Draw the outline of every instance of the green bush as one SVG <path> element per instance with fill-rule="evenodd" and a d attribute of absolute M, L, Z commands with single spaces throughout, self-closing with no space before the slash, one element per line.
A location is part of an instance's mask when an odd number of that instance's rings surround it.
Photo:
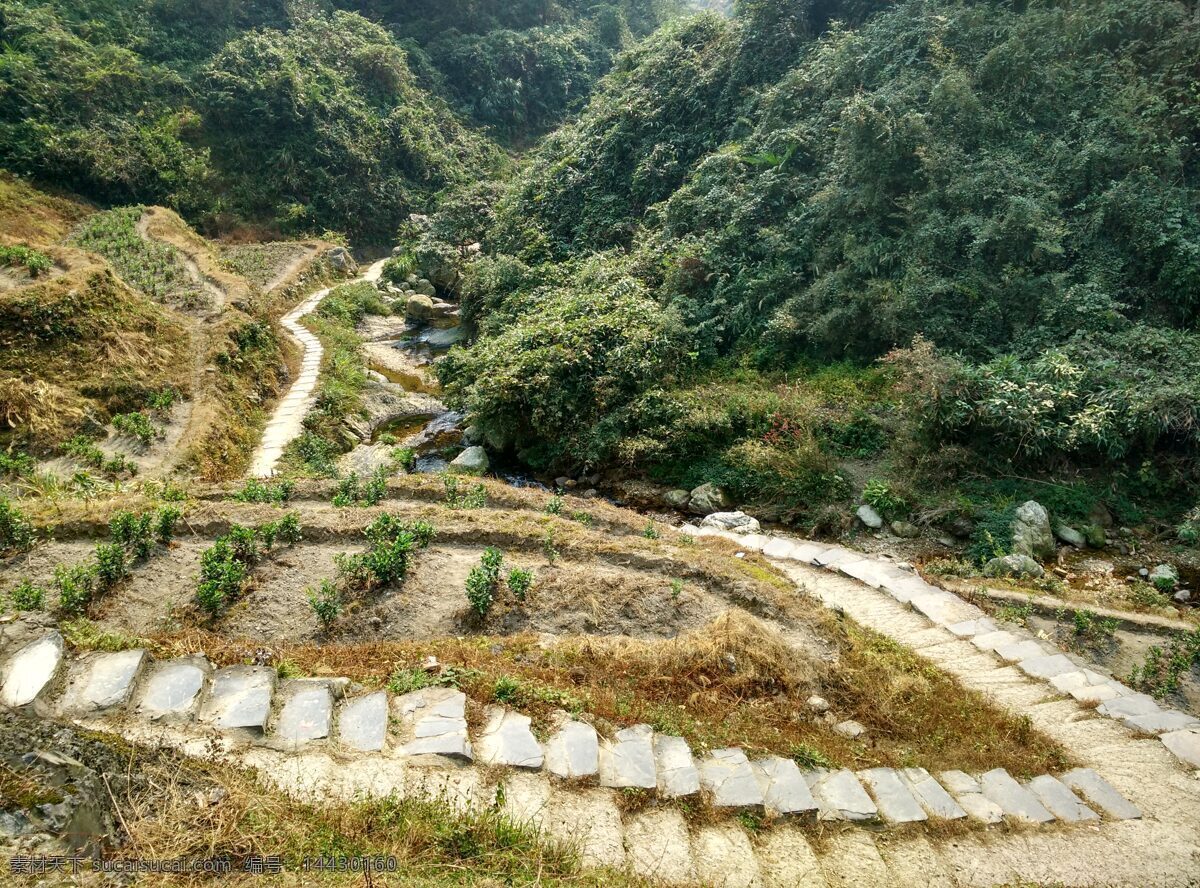
<path fill-rule="evenodd" d="M 214 616 L 240 596 L 248 574 L 247 564 L 238 557 L 236 549 L 226 537 L 220 537 L 200 555 L 200 576 L 196 594 L 198 605 Z"/>
<path fill-rule="evenodd" d="M 151 512 L 138 515 L 126 510 L 116 512 L 110 521 L 110 535 L 112 542 L 121 546 L 137 561 L 146 560 L 152 553 L 155 541 L 155 517 Z"/>
<path fill-rule="evenodd" d="M 507 579 L 507 584 L 509 589 L 518 601 L 524 601 L 533 583 L 534 577 L 532 571 L 521 568 L 513 568 L 509 573 Z"/>
<path fill-rule="evenodd" d="M 337 620 L 342 611 L 343 605 L 341 594 L 335 585 L 328 580 L 323 580 L 318 590 L 306 589 L 306 597 L 323 630 L 327 633 Z"/>
<path fill-rule="evenodd" d="M 135 438 L 143 445 L 148 445 L 158 434 L 157 430 L 144 413 L 136 412 L 113 415 L 112 424 L 117 431 Z"/>
<path fill-rule="evenodd" d="M 241 490 L 234 494 L 234 500 L 246 503 L 268 503 L 281 504 L 290 500 L 294 492 L 294 483 L 288 480 L 272 481 L 265 482 L 250 478 L 245 484 Z"/>
<path fill-rule="evenodd" d="M 480 565 L 471 569 L 466 580 L 466 592 L 469 604 L 480 619 L 485 618 L 495 600 L 500 581 L 500 576 L 503 563 L 503 553 L 494 547 L 488 547 L 482 555 Z"/>
<path fill-rule="evenodd" d="M 9 602 L 16 611 L 37 611 L 43 609 L 45 602 L 45 590 L 26 579 L 21 581 L 9 594 Z"/>
<path fill-rule="evenodd" d="M 0 266 L 23 267 L 29 271 L 31 277 L 36 278 L 53 268 L 53 262 L 49 256 L 35 249 L 22 245 L 0 245 Z"/>
<path fill-rule="evenodd" d="M 367 507 L 376 505 L 385 498 L 387 491 L 387 475 L 384 469 L 378 469 L 367 481 L 360 481 L 359 476 L 353 472 L 339 483 L 332 501 L 333 505 L 339 507 L 356 506 Z"/>
<path fill-rule="evenodd" d="M 178 508 L 167 506 L 162 506 L 155 512 L 154 526 L 155 536 L 160 544 L 165 545 L 169 544 L 174 536 L 176 526 L 183 515 Z"/>
<path fill-rule="evenodd" d="M 97 546 L 95 552 L 95 574 L 98 591 L 104 591 L 114 586 L 128 575 L 128 566 L 125 549 L 116 543 L 102 543 Z"/>
<path fill-rule="evenodd" d="M 34 534 L 32 526 L 21 511 L 7 499 L 0 497 L 0 554 L 7 554 L 27 550 L 34 544 Z"/>
<path fill-rule="evenodd" d="M 863 501 L 873 507 L 883 516 L 889 518 L 896 518 L 907 514 L 910 505 L 905 498 L 897 493 L 889 482 L 878 479 L 870 479 L 864 489 L 862 497 Z"/>
<path fill-rule="evenodd" d="M 97 573 L 95 565 L 91 564 L 75 565 L 76 566 L 56 565 L 54 572 L 54 584 L 58 594 L 59 607 L 66 615 L 78 615 L 84 612 L 95 594 L 97 585 Z"/>

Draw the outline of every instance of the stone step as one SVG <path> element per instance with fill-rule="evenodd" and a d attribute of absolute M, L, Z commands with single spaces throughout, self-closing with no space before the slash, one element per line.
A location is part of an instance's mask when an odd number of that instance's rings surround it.
<path fill-rule="evenodd" d="M 1065 774 L 1060 778 L 1065 785 L 1083 797 L 1094 806 L 1101 809 L 1110 818 L 1118 820 L 1141 819 L 1141 814 L 1137 807 L 1131 804 L 1096 771 L 1088 768 L 1077 768 Z"/>
<path fill-rule="evenodd" d="M 858 772 L 858 777 L 866 784 L 874 798 L 880 814 L 885 820 L 895 823 L 906 823 L 927 820 L 927 814 L 898 772 L 888 768 L 874 768 Z"/>
<path fill-rule="evenodd" d="M 741 749 L 727 748 L 713 751 L 710 757 L 699 763 L 699 777 L 701 785 L 710 795 L 714 807 L 763 808 L 765 800 L 764 792 L 746 755 Z"/>
<path fill-rule="evenodd" d="M 818 805 L 820 819 L 856 821 L 874 820 L 878 815 L 878 808 L 865 791 L 853 772 L 847 769 L 837 770 L 818 769 L 803 774 Z"/>
<path fill-rule="evenodd" d="M 0 683 L 0 704 L 12 708 L 19 708 L 32 704 L 52 683 L 62 667 L 64 658 L 64 644 L 62 636 L 55 630 L 19 649 L 9 660 Z"/>
<path fill-rule="evenodd" d="M 777 814 L 805 814 L 817 811 L 818 805 L 800 769 L 793 760 L 780 757 L 769 757 L 752 763 L 764 798 L 764 805 L 768 811 Z"/>
<path fill-rule="evenodd" d="M 689 746 L 683 738 L 669 735 L 655 734 L 653 741 L 654 758 L 657 771 L 657 785 L 660 796 L 667 798 L 677 798 L 696 794 L 700 789 L 700 772 L 696 766 Z"/>
<path fill-rule="evenodd" d="M 1054 817 L 1031 791 L 1019 783 L 1005 769 L 995 769 L 982 775 L 979 780 L 984 796 L 999 806 L 1007 818 L 1033 823 L 1046 823 L 1052 821 Z"/>
<path fill-rule="evenodd" d="M 1054 817 L 1063 822 L 1073 823 L 1100 819 L 1098 815 L 1079 800 L 1065 784 L 1049 775 L 1041 775 L 1029 781 L 1028 788 Z"/>
<path fill-rule="evenodd" d="M 400 754 L 408 756 L 443 756 L 471 761 L 475 758 L 469 738 L 465 714 L 466 698 L 462 692 L 451 688 L 433 687 L 412 692 L 394 699 L 391 704 L 392 713 L 401 727 L 402 740 L 399 749 Z"/>
<path fill-rule="evenodd" d="M 278 697 L 283 701 L 274 725 L 273 736 L 275 741 L 293 748 L 309 742 L 326 739 L 331 736 L 335 692 L 333 683 L 323 679 L 293 679 L 284 682 L 280 687 Z"/>
<path fill-rule="evenodd" d="M 147 652 L 141 649 L 109 653 L 94 653 L 77 660 L 71 665 L 67 685 L 59 705 L 59 712 L 68 715 L 81 715 L 100 712 L 127 704 L 132 694 L 135 682 L 147 661 Z"/>
<path fill-rule="evenodd" d="M 658 786 L 653 747 L 653 728 L 643 724 L 617 731 L 613 740 L 601 742 L 599 748 L 599 773 L 601 786 L 616 788 L 633 788 L 654 789 Z"/>
<path fill-rule="evenodd" d="M 212 675 L 208 692 L 203 699 L 200 712 L 200 719 L 219 728 L 229 729 L 242 728 L 264 732 L 270 715 L 277 677 L 275 670 L 267 667 L 253 666 L 234 666 L 216 670 Z"/>
<path fill-rule="evenodd" d="M 338 720 L 338 736 L 342 745 L 357 752 L 377 752 L 383 750 L 387 737 L 389 706 L 387 695 L 383 690 L 345 700 L 341 707 Z"/>
<path fill-rule="evenodd" d="M 530 727 L 531 719 L 527 716 L 500 706 L 493 706 L 488 709 L 488 722 L 475 743 L 476 752 L 480 760 L 486 764 L 533 769 L 540 769 L 544 761 L 544 753 Z"/>
<path fill-rule="evenodd" d="M 564 720 L 547 742 L 545 753 L 545 763 L 548 770 L 560 777 L 569 779 L 586 778 L 597 775 L 599 771 L 599 744 L 597 732 L 591 725 L 573 720 Z"/>
<path fill-rule="evenodd" d="M 930 815 L 942 819 L 953 820 L 965 818 L 967 813 L 954 799 L 924 768 L 905 768 L 898 773 L 918 801 Z"/>

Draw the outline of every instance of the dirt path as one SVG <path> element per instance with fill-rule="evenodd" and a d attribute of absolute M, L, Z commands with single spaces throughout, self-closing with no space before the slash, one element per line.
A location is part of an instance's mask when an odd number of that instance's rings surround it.
<path fill-rule="evenodd" d="M 286 282 L 306 263 L 310 262 L 320 254 L 322 247 L 316 246 L 307 246 L 304 251 L 285 265 L 263 289 L 263 294 L 269 294 Z"/>
<path fill-rule="evenodd" d="M 317 337 L 301 324 L 301 318 L 315 310 L 333 287 L 318 290 L 281 319 L 281 323 L 301 347 L 303 356 L 299 375 L 287 393 L 277 406 L 264 432 L 263 438 L 252 459 L 249 477 L 267 477 L 272 475 L 288 444 L 300 435 L 304 418 L 314 403 L 323 349 Z M 372 282 L 378 281 L 385 259 L 374 264 L 362 275 L 350 283 L 361 281 Z"/>

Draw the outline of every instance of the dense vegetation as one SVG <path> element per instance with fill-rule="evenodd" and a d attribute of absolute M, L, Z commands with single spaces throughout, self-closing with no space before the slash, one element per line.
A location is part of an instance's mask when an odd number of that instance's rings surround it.
<path fill-rule="evenodd" d="M 707 15 L 668 25 L 623 58 L 580 118 L 549 137 L 495 205 L 485 241 L 488 256 L 466 267 L 461 291 L 480 341 L 444 366 L 452 397 L 478 415 L 492 442 L 547 468 L 626 462 L 678 483 L 717 477 L 744 499 L 776 499 L 801 508 L 847 492 L 835 461 L 879 455 L 920 461 L 929 478 L 1087 470 L 1177 506 L 1194 490 L 1200 436 L 1197 313 L 1200 290 L 1199 24 L 1190 5 L 1172 0 L 1056 2 L 746 2 L 732 22 Z"/>
<path fill-rule="evenodd" d="M 290 234 L 334 230 L 377 243 L 388 242 L 402 219 L 430 208 L 441 191 L 494 170 L 501 155 L 487 138 L 463 123 L 452 108 L 505 137 L 522 138 L 550 126 L 579 105 L 625 43 L 653 28 L 673 3 L 656 0 L 622 0 L 606 6 L 575 2 L 477 3 L 300 2 L 264 0 L 246 3 L 191 4 L 177 0 L 1 0 L 0 19 L 0 166 L 108 204 L 167 205 L 209 232 L 243 228 Z"/>

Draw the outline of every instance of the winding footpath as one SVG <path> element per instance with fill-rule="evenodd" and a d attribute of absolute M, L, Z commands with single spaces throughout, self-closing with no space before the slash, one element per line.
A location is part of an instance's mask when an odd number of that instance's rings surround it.
<path fill-rule="evenodd" d="M 507 814 L 579 849 L 586 864 L 624 868 L 666 884 L 761 888 L 853 886 L 997 885 L 1029 882 L 1071 885 L 1189 886 L 1200 880 L 1200 730 L 1189 716 L 1162 708 L 1030 635 L 996 628 L 981 611 L 896 564 L 837 546 L 766 535 L 736 536 L 704 528 L 684 527 L 693 537 L 724 536 L 740 549 L 762 552 L 804 592 L 913 650 L 1066 746 L 1080 767 L 1022 782 L 1003 771 L 928 773 L 919 769 L 803 770 L 782 757 L 749 760 L 742 750 L 726 748 L 695 757 L 685 741 L 636 724 L 607 739 L 565 714 L 545 739 L 533 735 L 527 715 L 491 706 L 483 729 L 469 728 L 462 693 L 441 687 L 393 697 L 337 678 L 278 681 L 272 669 L 241 666 L 218 669 L 199 656 L 155 663 L 143 650 L 68 656 L 56 631 L 35 624 L 0 626 L 0 704 L 46 719 L 67 720 L 141 744 L 170 746 L 197 758 L 225 757 L 301 800 L 315 801 L 389 795 L 441 797 L 463 810 L 500 806 Z M 733 815 L 690 822 L 673 799 L 702 796 L 717 814 L 754 810 L 773 815 L 771 828 L 749 831 Z M 631 789 L 641 789 L 660 802 L 629 808 Z"/>
<path fill-rule="evenodd" d="M 276 408 L 264 431 L 262 440 L 254 455 L 249 473 L 251 477 L 265 478 L 272 475 L 288 444 L 302 433 L 304 418 L 315 402 L 315 395 L 323 353 L 323 349 L 318 338 L 300 323 L 302 318 L 313 311 L 333 288 L 329 287 L 316 292 L 281 318 L 281 323 L 302 348 L 302 359 L 300 373 Z M 380 260 L 368 268 L 364 274 L 348 283 L 366 282 L 373 283 L 379 280 L 385 260 Z"/>

